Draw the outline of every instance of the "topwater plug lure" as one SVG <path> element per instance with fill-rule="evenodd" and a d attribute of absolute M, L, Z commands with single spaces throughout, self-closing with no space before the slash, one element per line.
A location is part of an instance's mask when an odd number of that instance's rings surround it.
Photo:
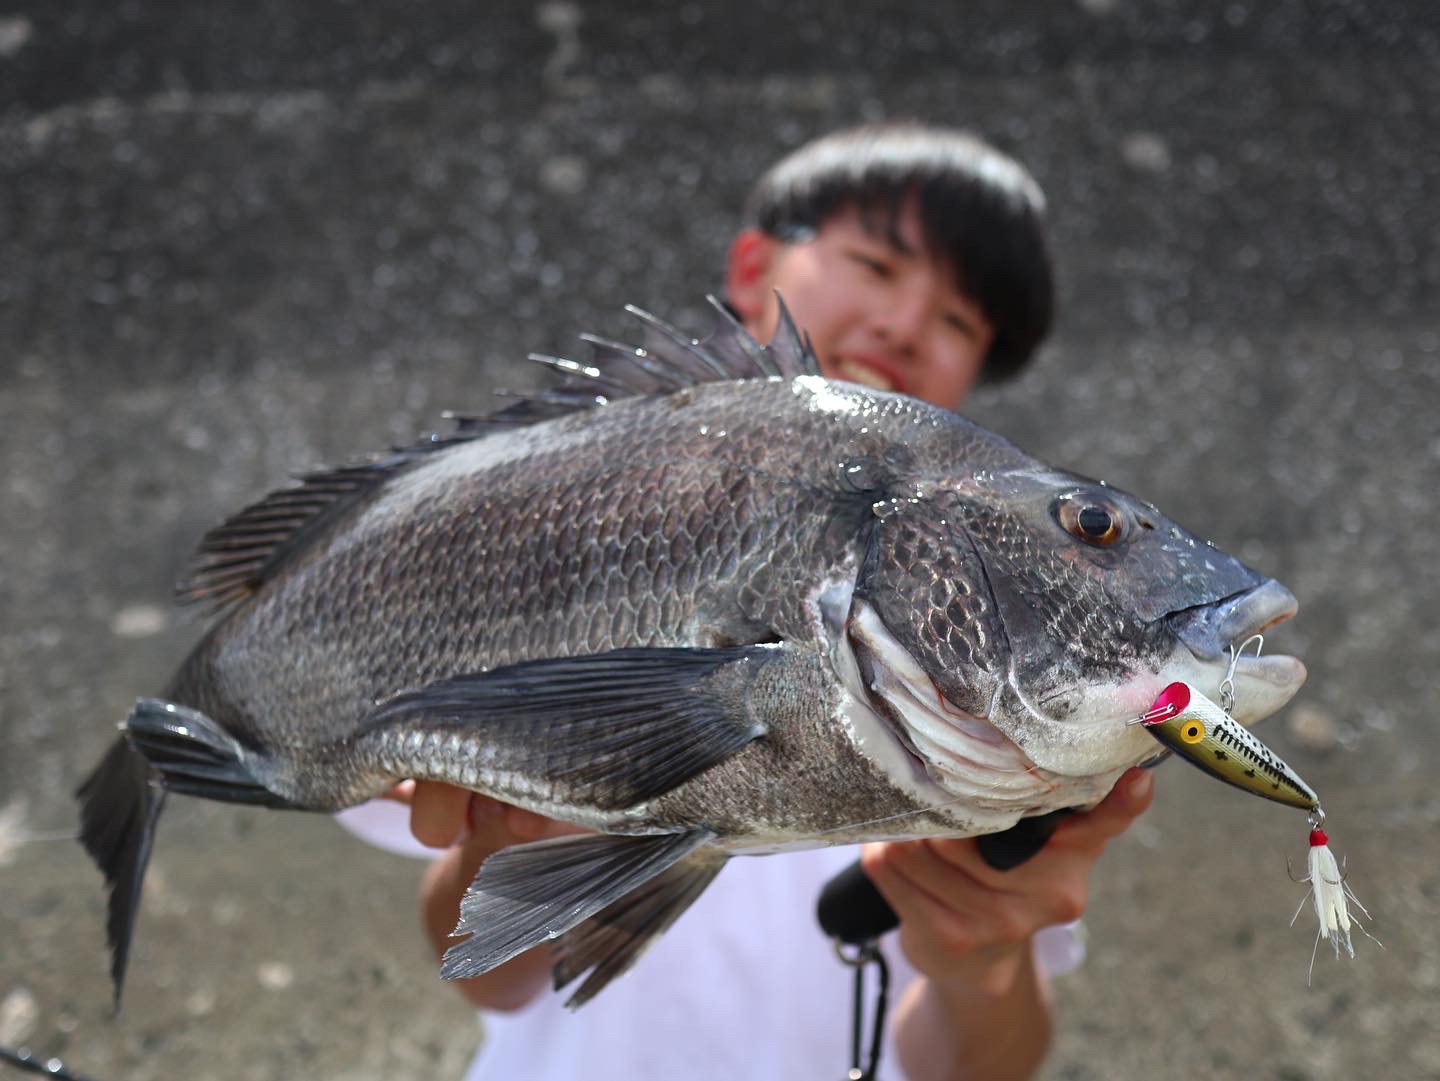
<path fill-rule="evenodd" d="M 1322 935 L 1334 948 L 1338 960 L 1341 948 L 1353 959 L 1349 902 L 1366 918 L 1369 914 L 1350 888 L 1329 847 L 1323 824 L 1326 818 L 1317 794 L 1293 769 L 1233 717 L 1233 673 L 1241 653 L 1253 641 L 1257 641 L 1257 656 L 1264 640 L 1258 634 L 1232 652 L 1230 670 L 1220 687 L 1220 704 L 1213 701 L 1188 682 L 1168 684 L 1147 712 L 1128 723 L 1141 724 L 1165 747 L 1222 781 L 1261 797 L 1309 811 L 1309 840 L 1308 875 L 1299 881 L 1308 881 L 1319 924 L 1316 943 Z"/>

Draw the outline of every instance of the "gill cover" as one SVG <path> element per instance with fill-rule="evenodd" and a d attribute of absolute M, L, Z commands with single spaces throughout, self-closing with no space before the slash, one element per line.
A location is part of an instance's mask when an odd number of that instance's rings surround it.
<path fill-rule="evenodd" d="M 1008 655 L 1004 624 L 989 587 L 983 561 L 962 525 L 961 497 L 953 491 L 941 490 L 924 499 L 889 500 L 876 504 L 877 518 L 871 524 L 866 554 L 854 588 L 854 600 L 867 602 L 897 642 L 919 663 L 955 706 L 979 717 L 987 716 L 998 683 L 1004 676 Z"/>

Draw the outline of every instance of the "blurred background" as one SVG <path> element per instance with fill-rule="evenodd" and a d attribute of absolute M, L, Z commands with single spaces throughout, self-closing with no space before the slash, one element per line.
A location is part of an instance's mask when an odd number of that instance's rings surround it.
<path fill-rule="evenodd" d="M 1440 1077 L 1440 793 L 1436 789 L 1440 631 L 1434 509 L 1440 450 L 1440 11 L 1428 0 L 1039 0 L 708 3 L 582 2 L 0 2 L 0 1042 L 27 1043 L 101 1079 L 458 1078 L 482 1034 L 474 1015 L 438 982 L 414 915 L 418 864 L 364 847 L 325 818 L 176 803 L 160 831 L 122 1019 L 110 1021 L 100 877 L 74 843 L 71 795 L 138 694 L 156 692 L 201 630 L 168 608 L 169 587 L 203 530 L 294 472 L 412 439 L 450 409 L 485 410 L 493 388 L 536 385 L 527 351 L 573 353 L 582 329 L 625 338 L 631 301 L 699 331 L 747 185 L 778 155 L 835 125 L 905 115 L 972 128 L 1025 161 L 1048 193 L 1063 298 L 1057 336 L 1023 380 L 975 395 L 966 411 L 1040 456 L 1129 488 L 1292 588 L 1302 610 L 1268 645 L 1306 659 L 1310 683 L 1260 734 L 1322 794 L 1339 851 L 1387 949 L 1361 938 L 1354 963 L 1321 954 L 1306 987 L 1314 926 L 1284 859 L 1304 860 L 1304 815 L 1240 795 L 1177 763 L 1160 770 L 1157 806 L 1107 854 L 1093 886 L 1087 964 L 1056 986 L 1062 1020 L 1047 1079 Z"/>

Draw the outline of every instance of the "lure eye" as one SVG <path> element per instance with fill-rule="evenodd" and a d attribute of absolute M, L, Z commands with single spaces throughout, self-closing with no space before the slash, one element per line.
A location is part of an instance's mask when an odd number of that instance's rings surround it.
<path fill-rule="evenodd" d="M 1087 543 L 1099 547 L 1110 547 L 1123 537 L 1125 520 L 1119 509 L 1101 500 L 1082 495 L 1061 500 L 1057 508 L 1057 516 L 1060 523 L 1070 534 Z"/>
<path fill-rule="evenodd" d="M 1205 736 L 1205 724 L 1201 721 L 1193 718 L 1184 722 L 1180 727 L 1180 737 L 1186 744 L 1195 744 L 1201 742 Z"/>

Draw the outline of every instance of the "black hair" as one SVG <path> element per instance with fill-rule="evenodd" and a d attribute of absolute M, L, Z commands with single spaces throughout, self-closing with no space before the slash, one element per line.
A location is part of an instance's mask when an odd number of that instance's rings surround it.
<path fill-rule="evenodd" d="M 980 306 L 997 331 L 982 368 L 982 378 L 991 382 L 1014 376 L 1029 360 L 1053 322 L 1054 280 L 1043 221 L 1045 201 L 1039 186 L 1019 163 L 971 134 L 909 122 L 888 122 L 837 131 L 804 145 L 773 166 L 753 188 L 745 206 L 745 222 L 788 244 L 808 239 L 834 214 L 855 207 L 866 225 L 903 250 L 897 230 L 899 216 L 909 200 L 914 200 L 928 252 L 953 269 L 958 287 Z"/>

